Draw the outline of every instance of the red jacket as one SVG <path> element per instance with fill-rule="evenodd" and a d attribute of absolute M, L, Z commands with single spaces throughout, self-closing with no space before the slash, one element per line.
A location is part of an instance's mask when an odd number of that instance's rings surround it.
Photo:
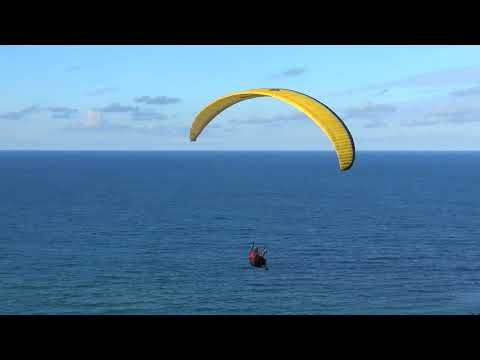
<path fill-rule="evenodd" d="M 265 258 L 257 253 L 256 253 L 251 249 L 250 249 L 248 254 L 248 258 L 251 265 L 259 267 L 259 266 L 263 266 L 267 263 L 266 262 Z"/>

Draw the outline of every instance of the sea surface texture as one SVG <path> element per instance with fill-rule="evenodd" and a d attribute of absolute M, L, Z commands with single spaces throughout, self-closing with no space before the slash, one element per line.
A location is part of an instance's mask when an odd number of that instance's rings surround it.
<path fill-rule="evenodd" d="M 5 152 L 0 152 L 0 314 L 464 314 L 480 312 L 480 153 L 456 152 L 358 152 L 355 164 L 350 171 L 340 173 L 334 152 Z M 251 241 L 268 248 L 268 271 L 251 267 L 246 257 Z"/>

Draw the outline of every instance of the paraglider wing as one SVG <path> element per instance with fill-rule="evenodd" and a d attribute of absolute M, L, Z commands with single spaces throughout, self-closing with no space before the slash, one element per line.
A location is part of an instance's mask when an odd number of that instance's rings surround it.
<path fill-rule="evenodd" d="M 198 113 L 192 124 L 190 131 L 190 140 L 194 142 L 210 121 L 227 108 L 239 102 L 258 97 L 269 96 L 290 104 L 305 114 L 321 128 L 326 134 L 332 143 L 335 149 L 341 170 L 348 170 L 353 164 L 355 157 L 355 148 L 353 139 L 348 129 L 341 119 L 330 109 L 327 106 L 315 99 L 302 93 L 286 89 L 275 89 L 264 88 L 241 91 L 227 94 L 218 98 L 211 102 L 203 109 Z"/>

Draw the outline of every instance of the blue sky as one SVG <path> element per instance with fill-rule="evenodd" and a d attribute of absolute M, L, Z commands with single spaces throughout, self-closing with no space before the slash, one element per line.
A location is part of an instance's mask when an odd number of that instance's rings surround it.
<path fill-rule="evenodd" d="M 261 98 L 239 103 L 219 115 L 193 144 L 188 141 L 188 131 L 195 114 L 211 100 L 228 92 L 261 87 L 281 87 L 303 92 L 327 104 L 343 119 L 351 131 L 358 150 L 480 150 L 480 46 L 0 46 L 0 149 L 83 150 L 248 150 L 328 150 L 333 148 L 327 138 L 316 125 L 291 107 L 275 99 Z"/>

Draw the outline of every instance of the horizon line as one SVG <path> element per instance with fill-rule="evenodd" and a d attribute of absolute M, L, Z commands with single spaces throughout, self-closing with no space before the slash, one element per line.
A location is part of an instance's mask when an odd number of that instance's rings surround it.
<path fill-rule="evenodd" d="M 297 149 L 197 149 L 193 150 L 189 149 L 188 150 L 180 149 L 0 149 L 0 152 L 314 152 L 335 153 L 335 149 L 329 150 L 303 149 L 295 150 Z M 449 149 L 445 150 L 441 149 L 385 149 L 363 150 L 358 150 L 357 148 L 356 153 L 375 152 L 480 152 L 480 149 L 464 149 L 460 150 L 456 149 Z"/>

